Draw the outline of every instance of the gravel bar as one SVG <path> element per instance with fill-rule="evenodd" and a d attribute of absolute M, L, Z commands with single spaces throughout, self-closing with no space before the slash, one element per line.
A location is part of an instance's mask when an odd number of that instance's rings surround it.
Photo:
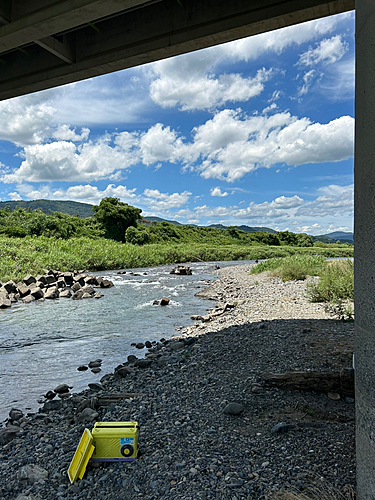
<path fill-rule="evenodd" d="M 170 499 L 221 499 L 225 500 L 266 499 L 272 491 L 282 488 L 303 488 L 311 473 L 328 481 L 335 487 L 355 486 L 354 400 L 350 398 L 331 399 L 326 393 L 289 391 L 265 387 L 261 374 L 265 372 L 283 372 L 288 370 L 339 371 L 352 365 L 354 323 L 339 321 L 320 304 L 308 303 L 305 284 L 315 280 L 283 282 L 265 274 L 249 275 L 251 265 L 239 265 L 218 270 L 219 278 L 197 293 L 206 299 L 209 310 L 190 327 L 179 327 L 176 336 L 143 349 L 139 360 L 130 356 L 114 373 L 105 375 L 99 385 L 68 398 L 48 400 L 38 413 L 25 416 L 15 411 L 0 432 L 0 498 L 4 500 L 69 500 L 86 498 L 91 500 Z M 138 421 L 140 428 L 140 458 L 132 463 L 89 464 L 84 478 L 71 485 L 67 475 L 68 468 L 85 427 L 91 429 L 96 421 L 129 421 Z M 111 403 L 106 407 L 95 407 L 95 400 L 117 393 L 129 393 L 128 397 Z"/>

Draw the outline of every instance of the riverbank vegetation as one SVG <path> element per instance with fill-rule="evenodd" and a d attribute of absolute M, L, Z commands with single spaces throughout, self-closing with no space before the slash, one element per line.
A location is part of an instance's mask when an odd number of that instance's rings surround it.
<path fill-rule="evenodd" d="M 328 261 L 322 256 L 297 254 L 292 256 L 284 258 L 273 258 L 265 261 L 259 264 L 252 269 L 252 274 L 257 274 L 264 271 L 268 271 L 273 276 L 280 276 L 284 281 L 296 279 L 302 280 L 309 276 L 319 276 L 320 278 L 318 282 L 308 285 L 308 294 L 312 302 L 325 302 L 335 305 L 336 310 L 338 305 L 342 308 L 343 301 L 354 301 L 354 264 L 352 260 L 348 259 L 336 261 Z"/>
<path fill-rule="evenodd" d="M 348 244 L 330 244 L 314 243 L 311 236 L 304 234 L 295 234 L 288 231 L 275 233 L 261 232 L 250 233 L 231 227 L 225 229 L 210 227 L 199 227 L 191 225 L 176 225 L 165 222 L 146 225 L 141 222 L 140 216 L 141 210 L 121 202 L 116 198 L 104 198 L 99 205 L 93 208 L 93 216 L 85 218 L 56 212 L 48 215 L 39 210 L 7 209 L 0 210 L 0 279 L 4 281 L 11 279 L 17 281 L 29 273 L 38 274 L 49 268 L 65 271 L 86 269 L 94 271 L 98 270 L 132 268 L 197 261 L 207 261 L 267 259 L 295 255 L 309 255 L 318 254 L 324 257 L 347 257 L 353 255 L 353 246 Z"/>

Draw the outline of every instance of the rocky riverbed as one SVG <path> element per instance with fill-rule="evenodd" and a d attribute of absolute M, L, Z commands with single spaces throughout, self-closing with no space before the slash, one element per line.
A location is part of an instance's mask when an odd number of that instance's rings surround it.
<path fill-rule="evenodd" d="M 38 414 L 25 416 L 14 411 L 13 417 L 0 432 L 0 498 L 6 500 L 62 500 L 87 498 L 95 500 L 143 499 L 266 499 L 273 490 L 291 487 L 303 489 L 311 473 L 324 477 L 335 487 L 342 488 L 355 483 L 354 402 L 351 398 L 318 392 L 299 392 L 267 387 L 261 375 L 265 372 L 281 372 L 292 370 L 336 372 L 351 365 L 353 346 L 353 323 L 338 322 L 322 305 L 309 303 L 306 297 L 306 282 L 286 282 L 263 275 L 249 276 L 250 265 L 220 269 L 220 279 L 198 293 L 207 299 L 208 315 L 197 317 L 195 326 L 180 329 L 173 339 L 163 340 L 144 349 L 142 359 L 131 357 L 112 374 L 105 375 L 99 384 L 82 393 L 46 402 Z M 84 479 L 70 485 L 67 470 L 84 428 L 92 428 L 95 421 L 139 421 L 141 458 L 132 463 L 89 464 Z"/>

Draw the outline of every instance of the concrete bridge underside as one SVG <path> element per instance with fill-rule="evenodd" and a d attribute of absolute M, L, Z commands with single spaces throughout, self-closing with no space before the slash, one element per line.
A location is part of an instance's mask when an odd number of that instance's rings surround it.
<path fill-rule="evenodd" d="M 229 0 L 0 0 L 0 100 L 6 99 L 123 69 L 314 19 L 356 9 L 356 134 L 355 157 L 355 281 L 356 347 L 357 476 L 358 500 L 375 500 L 375 248 L 375 0 Z"/>

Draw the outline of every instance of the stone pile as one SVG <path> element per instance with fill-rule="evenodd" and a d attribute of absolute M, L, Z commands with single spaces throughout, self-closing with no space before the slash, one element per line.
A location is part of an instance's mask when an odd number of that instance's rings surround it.
<path fill-rule="evenodd" d="M 13 303 L 20 301 L 27 303 L 49 299 L 66 298 L 72 298 L 75 300 L 89 298 L 100 298 L 104 295 L 99 291 L 95 291 L 95 288 L 108 288 L 113 286 L 112 282 L 101 277 L 91 276 L 87 273 L 83 272 L 61 272 L 53 270 L 46 270 L 44 274 L 35 276 L 29 275 L 25 276 L 21 282 L 16 283 L 11 280 L 3 284 L 0 281 L 0 308 L 8 308 Z"/>

